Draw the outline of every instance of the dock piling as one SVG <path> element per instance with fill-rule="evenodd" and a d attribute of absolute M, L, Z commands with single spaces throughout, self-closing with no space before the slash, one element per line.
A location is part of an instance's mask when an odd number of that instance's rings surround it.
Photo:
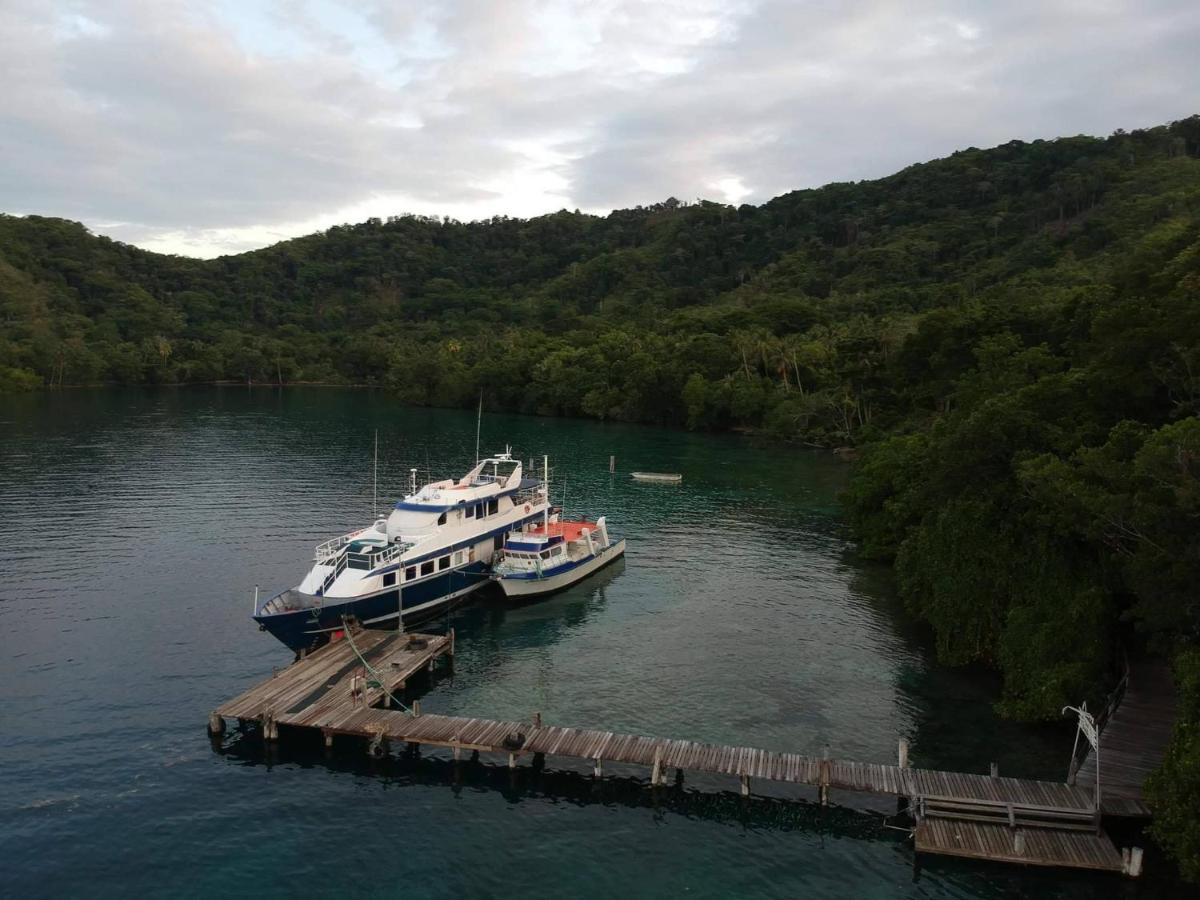
<path fill-rule="evenodd" d="M 828 806 L 829 800 L 830 766 L 830 753 L 828 745 L 824 746 L 822 759 L 820 765 L 818 792 L 819 804 L 823 807 Z"/>
<path fill-rule="evenodd" d="M 226 725 L 224 719 L 215 711 L 210 714 L 208 727 L 208 731 L 211 736 L 218 736 L 223 735 L 226 729 Z"/>

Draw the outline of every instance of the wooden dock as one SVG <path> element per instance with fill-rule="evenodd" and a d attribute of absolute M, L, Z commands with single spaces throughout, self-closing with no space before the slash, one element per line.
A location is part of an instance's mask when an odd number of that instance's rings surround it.
<path fill-rule="evenodd" d="M 305 726 L 311 720 L 333 712 L 391 706 L 391 697 L 404 689 L 408 680 L 423 670 L 432 671 L 438 657 L 454 654 L 454 632 L 444 635 L 422 635 L 361 628 L 348 638 L 331 642 L 216 709 L 210 718 L 210 733 L 224 732 L 224 718 L 235 718 L 242 722 L 255 721 L 263 724 L 264 738 L 278 739 L 278 724 Z"/>
<path fill-rule="evenodd" d="M 1122 688 L 1100 719 L 1100 748 L 1101 810 L 1104 815 L 1121 817 L 1148 818 L 1152 814 L 1143 797 L 1143 787 L 1147 776 L 1160 765 L 1171 735 L 1176 716 L 1177 697 L 1169 666 L 1161 661 L 1134 664 L 1123 681 Z M 1076 785 L 1094 790 L 1096 778 L 1096 753 L 1090 750 L 1072 779 Z"/>
<path fill-rule="evenodd" d="M 919 852 L 1048 867 L 1079 868 L 1131 874 L 1130 851 L 1120 852 L 1105 834 L 1041 828 L 1011 828 L 1000 822 L 974 822 L 942 818 L 927 818 L 917 824 L 914 835 L 915 848 Z"/>
<path fill-rule="evenodd" d="M 416 635 L 356 629 L 217 708 L 210 718 L 210 733 L 223 733 L 226 717 L 261 723 L 264 740 L 278 740 L 280 726 L 321 731 L 329 747 L 338 735 L 367 739 L 370 754 L 383 757 L 393 743 L 448 748 L 457 761 L 463 752 L 500 754 L 513 769 L 525 758 L 540 760 L 550 756 L 586 762 L 600 778 L 607 762 L 646 767 L 652 787 L 667 784 L 668 773 L 700 772 L 737 778 L 743 795 L 749 795 L 754 780 L 815 787 L 820 804 L 827 805 L 831 789 L 903 797 L 915 821 L 914 839 L 916 851 L 1036 865 L 1073 867 L 1139 874 L 1141 850 L 1119 852 L 1102 829 L 1094 789 L 1080 778 L 1073 784 L 987 775 L 912 768 L 907 765 L 907 743 L 901 740 L 898 765 L 870 763 L 751 748 L 546 724 L 538 713 L 523 721 L 422 714 L 419 701 L 405 708 L 394 695 L 419 671 L 433 669 L 439 656 L 453 656 L 455 635 Z"/>

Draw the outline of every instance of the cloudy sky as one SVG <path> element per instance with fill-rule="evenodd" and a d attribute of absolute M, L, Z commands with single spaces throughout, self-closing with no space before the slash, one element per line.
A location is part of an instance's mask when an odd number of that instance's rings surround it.
<path fill-rule="evenodd" d="M 674 197 L 757 203 L 793 188 L 874 177 L 963 147 L 1152 125 L 1200 112 L 1200 2 L 1196 0 L 1057 0 L 988 2 L 780 0 L 423 0 L 61 0 L 0 0 L 0 212 L 56 215 L 81 220 L 97 232 L 163 252 L 209 256 L 261 246 L 338 223 L 413 211 L 472 219 L 498 214 L 528 216 L 567 207 L 599 212 Z"/>

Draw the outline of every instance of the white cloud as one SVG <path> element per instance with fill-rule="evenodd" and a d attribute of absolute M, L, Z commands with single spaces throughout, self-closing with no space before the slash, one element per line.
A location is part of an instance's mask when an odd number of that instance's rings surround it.
<path fill-rule="evenodd" d="M 0 211 L 76 217 L 120 239 L 168 252 L 210 255 L 255 247 L 340 222 L 409 211 L 472 218 L 496 214 L 531 215 L 564 207 L 601 211 L 676 196 L 756 203 L 789 189 L 876 176 L 965 146 L 1149 125 L 1197 112 L 1200 6 L 1189 0 L 1081 2 L 786 2 L 782 0 L 541 0 L 420 2 L 333 0 L 197 3 L 186 0 L 5 0 L 0 10 Z"/>

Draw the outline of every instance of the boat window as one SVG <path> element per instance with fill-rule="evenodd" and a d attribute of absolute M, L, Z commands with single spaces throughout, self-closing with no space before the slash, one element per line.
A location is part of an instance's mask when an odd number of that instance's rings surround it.
<path fill-rule="evenodd" d="M 437 525 L 445 525 L 447 521 L 447 513 L 443 512 L 439 517 L 437 521 Z"/>
<path fill-rule="evenodd" d="M 429 561 L 421 565 L 421 576 L 432 574 L 434 570 L 434 561 Z"/>
<path fill-rule="evenodd" d="M 449 568 L 450 564 L 450 556 L 439 558 L 438 563 L 438 567 L 439 571 Z"/>
<path fill-rule="evenodd" d="M 465 516 L 468 518 L 473 518 L 475 511 L 473 506 L 469 506 L 465 508 Z"/>
<path fill-rule="evenodd" d="M 484 504 L 477 504 L 475 507 L 477 517 L 484 517 Z"/>
<path fill-rule="evenodd" d="M 384 574 L 382 583 L 384 587 L 393 586 L 396 582 L 396 573 L 394 572 Z"/>
<path fill-rule="evenodd" d="M 416 566 L 412 567 L 408 567 L 405 571 L 405 575 L 404 576 L 405 580 L 413 580 L 416 576 Z"/>
<path fill-rule="evenodd" d="M 498 500 L 494 499 L 488 502 L 488 515 L 495 515 L 498 511 Z"/>

